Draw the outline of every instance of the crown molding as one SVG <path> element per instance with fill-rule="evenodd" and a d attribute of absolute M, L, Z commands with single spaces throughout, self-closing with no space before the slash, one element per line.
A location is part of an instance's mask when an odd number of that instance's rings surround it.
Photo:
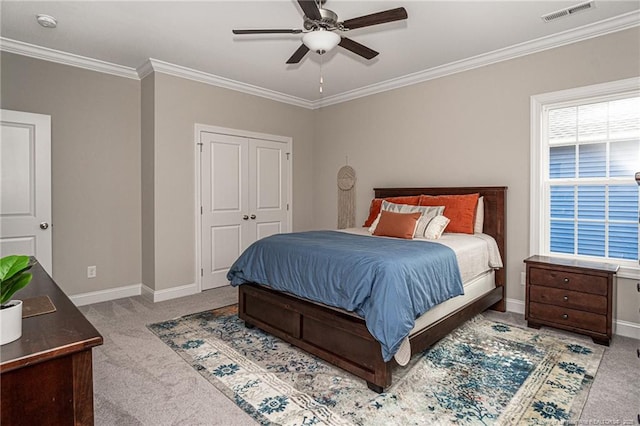
<path fill-rule="evenodd" d="M 31 44 L 11 39 L 0 37 L 0 51 L 4 51 L 34 58 L 95 71 L 132 79 L 139 79 L 137 71 L 132 68 L 74 54 Z"/>
<path fill-rule="evenodd" d="M 154 71 L 151 60 L 146 60 L 145 62 L 136 69 L 139 79 L 141 80 L 147 76 L 154 72 Z"/>
<path fill-rule="evenodd" d="M 171 75 L 203 83 L 269 99 L 305 108 L 312 109 L 312 102 L 304 99 L 268 89 L 241 82 L 185 67 L 151 58 L 138 69 L 148 73 L 150 68 L 155 72 Z"/>
<path fill-rule="evenodd" d="M 427 81 L 457 73 L 551 49 L 639 26 L 640 26 L 640 11 L 634 11 L 622 15 L 549 36 L 526 42 L 480 55 L 345 92 L 313 101 L 308 100 L 181 66 L 150 58 L 136 69 L 6 38 L 0 36 L 0 51 L 4 51 L 49 61 L 133 79 L 139 80 L 154 72 L 158 72 L 273 100 L 309 109 L 316 109 Z"/>
<path fill-rule="evenodd" d="M 435 79 L 457 73 L 551 49 L 624 30 L 640 26 L 640 11 L 634 11 L 619 16 L 549 36 L 522 43 L 473 57 L 381 82 L 331 96 L 312 102 L 312 108 L 316 109 L 399 88 Z"/>

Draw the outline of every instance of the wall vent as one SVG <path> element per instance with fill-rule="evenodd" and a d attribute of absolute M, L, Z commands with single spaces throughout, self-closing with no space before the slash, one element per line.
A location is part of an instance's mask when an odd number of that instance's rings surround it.
<path fill-rule="evenodd" d="M 549 22 L 563 17 L 572 15 L 576 13 L 584 11 L 595 7 L 595 1 L 591 0 L 553 12 L 541 16 L 541 19 L 545 22 Z"/>

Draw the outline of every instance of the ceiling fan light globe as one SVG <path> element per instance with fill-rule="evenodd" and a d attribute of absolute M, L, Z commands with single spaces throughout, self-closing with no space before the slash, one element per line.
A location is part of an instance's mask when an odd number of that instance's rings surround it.
<path fill-rule="evenodd" d="M 309 49 L 320 54 L 326 53 L 336 47 L 341 42 L 341 37 L 337 34 L 333 32 L 324 30 L 318 30 L 307 33 L 303 36 L 302 41 Z"/>

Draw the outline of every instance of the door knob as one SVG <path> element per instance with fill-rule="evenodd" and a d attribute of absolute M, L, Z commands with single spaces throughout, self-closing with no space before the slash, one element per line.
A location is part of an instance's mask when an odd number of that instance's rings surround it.
<path fill-rule="evenodd" d="M 256 219 L 256 215 L 254 214 L 253 214 L 249 217 L 253 220 Z"/>
<path fill-rule="evenodd" d="M 49 225 L 47 222 L 41 222 L 39 226 L 42 230 L 44 230 L 48 229 Z"/>
<path fill-rule="evenodd" d="M 247 215 L 243 215 L 242 219 L 244 220 L 248 220 L 249 218 L 249 216 Z"/>

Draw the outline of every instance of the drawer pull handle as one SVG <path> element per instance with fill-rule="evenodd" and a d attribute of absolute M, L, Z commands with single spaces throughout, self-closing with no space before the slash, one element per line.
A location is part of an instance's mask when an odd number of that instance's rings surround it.
<path fill-rule="evenodd" d="M 568 301 L 568 296 L 564 296 L 563 299 L 564 301 Z"/>
<path fill-rule="evenodd" d="M 564 320 L 568 319 L 568 314 L 563 314 L 562 317 L 562 319 L 566 319 Z"/>
<path fill-rule="evenodd" d="M 563 282 L 564 280 L 564 283 L 568 283 L 569 282 L 569 278 L 564 278 Z"/>

